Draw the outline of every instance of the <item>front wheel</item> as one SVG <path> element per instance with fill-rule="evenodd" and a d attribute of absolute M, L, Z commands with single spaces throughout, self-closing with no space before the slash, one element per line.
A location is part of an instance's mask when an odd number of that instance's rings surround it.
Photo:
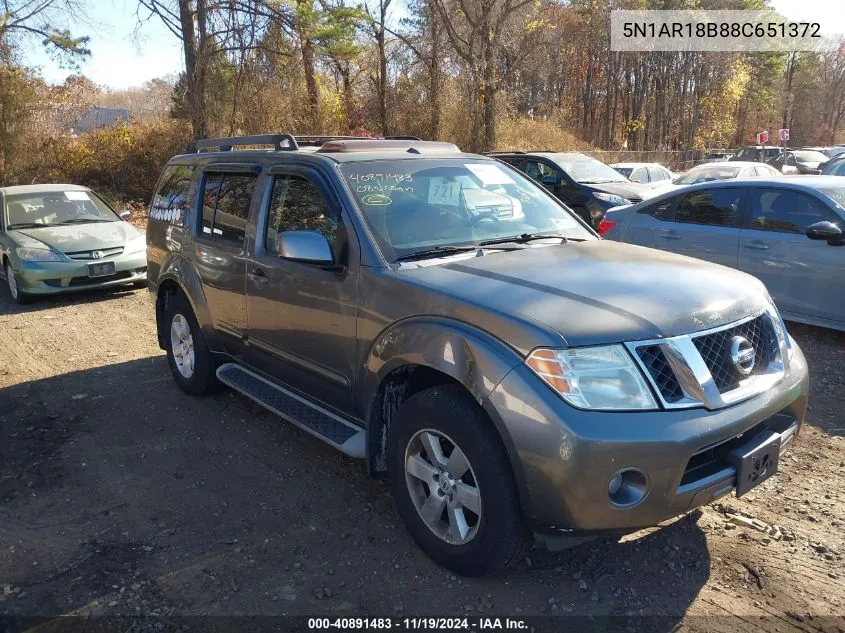
<path fill-rule="evenodd" d="M 504 570 L 524 553 L 528 541 L 513 473 L 499 437 L 486 414 L 461 387 L 437 386 L 412 395 L 400 408 L 390 429 L 389 480 L 399 512 L 412 536 L 423 551 L 443 567 L 465 576 L 479 576 Z"/>
<path fill-rule="evenodd" d="M 18 304 L 26 304 L 29 300 L 29 296 L 22 291 L 18 286 L 17 279 L 10 263 L 7 261 L 4 267 L 4 271 L 6 278 L 9 291 L 14 302 Z"/>
<path fill-rule="evenodd" d="M 221 386 L 216 376 L 217 363 L 208 349 L 190 304 L 183 294 L 179 293 L 169 298 L 164 317 L 167 330 L 165 335 L 167 359 L 177 385 L 185 392 L 191 395 L 201 395 L 218 390 Z"/>

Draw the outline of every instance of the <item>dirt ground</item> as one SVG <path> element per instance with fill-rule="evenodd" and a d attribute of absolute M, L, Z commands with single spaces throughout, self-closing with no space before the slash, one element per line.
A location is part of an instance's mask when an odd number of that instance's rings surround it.
<path fill-rule="evenodd" d="M 145 290 L 98 293 L 47 299 L 26 307 L 13 306 L 4 286 L 0 296 L 0 617 L 70 614 L 141 616 L 216 615 L 523 615 L 635 616 L 626 630 L 637 630 L 636 616 L 662 616 L 662 629 L 845 632 L 845 406 L 845 334 L 790 324 L 789 329 L 805 351 L 812 373 L 811 409 L 803 433 L 782 461 L 780 474 L 740 500 L 729 497 L 690 516 L 618 540 L 604 539 L 557 554 L 535 551 L 505 575 L 481 579 L 459 579 L 435 565 L 418 550 L 398 519 L 385 484 L 368 479 L 365 467 L 229 391 L 207 398 L 188 398 L 177 389 L 155 340 L 152 305 Z"/>

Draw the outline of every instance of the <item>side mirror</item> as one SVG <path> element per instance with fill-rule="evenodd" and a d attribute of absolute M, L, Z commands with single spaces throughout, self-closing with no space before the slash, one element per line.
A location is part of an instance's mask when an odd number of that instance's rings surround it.
<path fill-rule="evenodd" d="M 845 241 L 845 235 L 840 227 L 833 223 L 828 221 L 822 221 L 813 224 L 807 227 L 805 233 L 810 240 L 823 240 L 832 245 L 842 245 Z"/>
<path fill-rule="evenodd" d="M 321 233 L 314 231 L 284 231 L 279 236 L 278 256 L 283 258 L 295 261 L 320 265 L 332 265 L 334 261 L 333 251 L 326 237 Z"/>
<path fill-rule="evenodd" d="M 118 216 L 123 220 L 127 220 L 129 219 L 131 215 L 131 211 L 127 209 L 125 209 L 118 212 Z"/>

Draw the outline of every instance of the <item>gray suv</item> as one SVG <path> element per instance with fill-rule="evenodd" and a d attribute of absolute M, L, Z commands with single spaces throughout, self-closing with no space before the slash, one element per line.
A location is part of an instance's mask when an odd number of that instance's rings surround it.
<path fill-rule="evenodd" d="M 801 428 L 807 404 L 808 368 L 761 282 L 746 274 L 699 260 L 602 239 L 540 185 L 497 160 L 461 152 L 452 144 L 407 140 L 304 140 L 280 135 L 202 140 L 166 165 L 151 205 L 147 232 L 148 276 L 156 310 L 158 337 L 178 386 L 196 396 L 227 385 L 351 457 L 364 459 L 373 476 L 388 479 L 400 514 L 419 546 L 438 563 L 460 574 L 477 575 L 499 571 L 522 555 L 531 540 L 555 550 L 596 534 L 629 532 L 686 512 L 730 492 L 741 495 L 777 471 L 779 454 Z"/>

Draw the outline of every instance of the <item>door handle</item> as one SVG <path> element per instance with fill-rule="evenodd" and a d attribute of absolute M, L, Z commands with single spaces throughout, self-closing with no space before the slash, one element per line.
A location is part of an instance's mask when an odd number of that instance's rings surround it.
<path fill-rule="evenodd" d="M 257 286 L 264 286 L 269 280 L 262 269 L 257 268 L 248 274 L 251 281 Z"/>
<path fill-rule="evenodd" d="M 664 229 L 659 231 L 659 236 L 665 239 L 681 239 L 681 237 L 676 231 L 669 229 Z"/>
<path fill-rule="evenodd" d="M 769 244 L 759 240 L 753 241 L 747 241 L 742 244 L 744 248 L 760 250 L 767 250 L 771 248 Z"/>

